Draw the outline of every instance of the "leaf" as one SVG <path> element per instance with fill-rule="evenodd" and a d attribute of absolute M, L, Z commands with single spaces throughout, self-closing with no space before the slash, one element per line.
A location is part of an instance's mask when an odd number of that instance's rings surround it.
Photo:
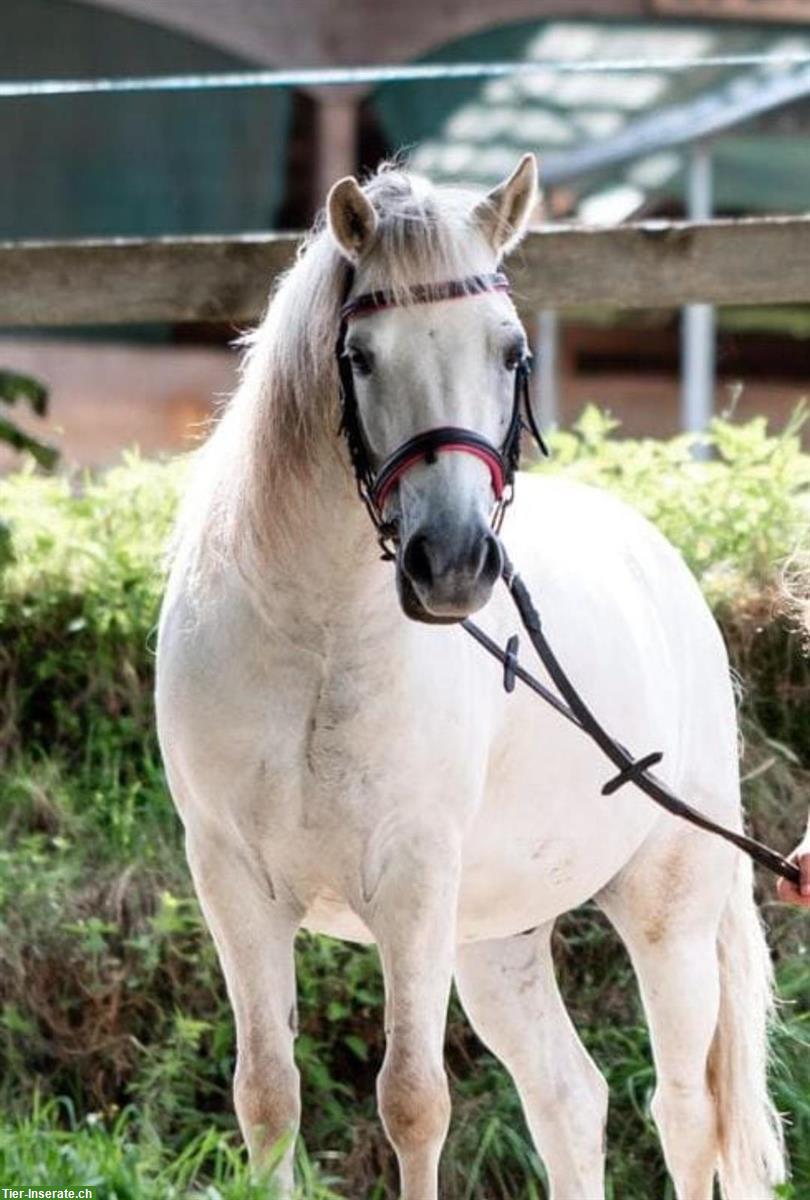
<path fill-rule="evenodd" d="M 6 370 L 0 370 L 0 401 L 10 405 L 16 404 L 18 400 L 22 399 L 26 400 L 34 413 L 38 416 L 44 416 L 47 410 L 48 400 L 48 390 L 42 383 L 30 377 Z"/>
<path fill-rule="evenodd" d="M 365 1042 L 359 1037 L 353 1034 L 345 1035 L 344 1041 L 346 1045 L 355 1055 L 359 1059 L 365 1063 L 368 1059 L 368 1048 Z"/>
<path fill-rule="evenodd" d="M 20 452 L 28 452 L 43 469 L 52 470 L 59 458 L 59 452 L 53 447 L 26 433 L 4 418 L 0 417 L 0 440 Z"/>
<path fill-rule="evenodd" d="M 0 572 L 14 561 L 15 557 L 13 547 L 11 531 L 8 525 L 4 522 L 0 520 Z"/>

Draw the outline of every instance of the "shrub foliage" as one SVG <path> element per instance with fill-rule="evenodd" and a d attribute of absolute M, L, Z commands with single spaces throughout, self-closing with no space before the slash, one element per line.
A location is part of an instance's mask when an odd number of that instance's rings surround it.
<path fill-rule="evenodd" d="M 100 478 L 45 477 L 30 469 L 0 482 L 0 513 L 9 532 L 0 548 L 0 815 L 5 835 L 0 850 L 0 1100 L 0 1178 L 45 1186 L 93 1183 L 101 1200 L 187 1196 L 245 1200 L 265 1194 L 248 1178 L 230 1104 L 234 1048 L 230 1010 L 212 947 L 190 888 L 178 825 L 163 785 L 152 716 L 153 636 L 162 583 L 161 557 L 184 472 L 184 463 L 159 464 L 132 457 Z M 763 423 L 716 423 L 709 439 L 712 458 L 696 461 L 689 437 L 660 442 L 619 440 L 606 416 L 589 409 L 573 431 L 556 435 L 553 469 L 619 492 L 647 513 L 680 548 L 712 602 L 744 684 L 745 786 L 750 820 L 758 835 L 788 850 L 805 819 L 810 677 L 799 633 L 779 602 L 779 566 L 798 549 L 806 528 L 810 458 L 800 451 L 797 427 L 770 438 Z M 304 1142 L 298 1158 L 304 1196 L 394 1196 L 393 1161 L 376 1120 L 372 1089 L 383 1051 L 381 982 L 375 952 L 303 935 L 299 947 L 301 1030 L 297 1050 L 304 1083 Z M 625 956 L 600 916 L 588 906 L 560 922 L 555 941 L 560 979 L 580 1031 L 611 1082 L 610 1190 L 623 1200 L 670 1194 L 648 1110 L 654 1077 L 638 997 Z M 509 1080 L 475 1040 L 454 1004 L 448 1030 L 448 1062 L 455 1094 L 453 1129 L 442 1167 L 448 1200 L 542 1197 L 544 1181 Z M 785 1004 L 773 1072 L 779 1105 L 790 1114 L 794 1178 L 784 1195 L 810 1193 L 810 969 L 802 952 L 802 915 L 773 904 L 771 881 L 764 881 L 765 906 Z"/>

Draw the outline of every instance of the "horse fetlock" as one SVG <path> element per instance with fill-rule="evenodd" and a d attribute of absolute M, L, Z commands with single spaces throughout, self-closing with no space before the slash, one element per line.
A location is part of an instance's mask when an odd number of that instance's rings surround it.
<path fill-rule="evenodd" d="M 379 1111 L 388 1137 L 399 1154 L 403 1155 L 443 1143 L 449 1126 L 450 1116 L 450 1103 L 449 1090 L 444 1072 L 416 1077 L 411 1073 L 395 1075 L 384 1068 L 378 1083 Z"/>

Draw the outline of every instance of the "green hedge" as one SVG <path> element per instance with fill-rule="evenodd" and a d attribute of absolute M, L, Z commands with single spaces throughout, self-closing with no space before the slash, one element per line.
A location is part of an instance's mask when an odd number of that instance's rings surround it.
<path fill-rule="evenodd" d="M 7 530 L 0 557 L 0 795 L 0 1104 L 0 1182 L 97 1184 L 97 1200 L 203 1195 L 243 1200 L 258 1193 L 248 1181 L 228 1097 L 234 1050 L 230 1012 L 212 947 L 191 892 L 176 818 L 165 793 L 152 718 L 153 638 L 161 587 L 161 553 L 185 470 L 184 463 L 159 464 L 134 457 L 97 479 L 18 474 L 0 482 L 0 515 Z M 773 439 L 760 421 L 741 426 L 718 422 L 712 433 L 713 461 L 695 462 L 688 438 L 664 443 L 619 441 L 605 417 L 590 409 L 574 432 L 556 435 L 554 462 L 545 466 L 617 490 L 642 508 L 685 553 L 714 607 L 747 690 L 741 716 L 746 737 L 746 800 L 756 832 L 786 850 L 796 838 L 806 812 L 810 675 L 798 635 L 777 606 L 779 565 L 799 546 L 807 526 L 810 458 L 801 452 L 796 427 Z M 373 1088 L 383 1049 L 381 983 L 375 954 L 321 938 L 301 937 L 299 958 L 305 1144 L 300 1161 L 305 1196 L 395 1196 L 393 1163 L 374 1113 Z M 611 1082 L 610 1195 L 631 1200 L 669 1194 L 647 1107 L 653 1080 L 645 1031 L 629 966 L 602 918 L 590 906 L 562 920 L 555 941 L 561 981 L 580 1031 Z M 443 1168 L 447 1200 L 542 1196 L 541 1176 L 510 1081 L 476 1042 L 454 1005 L 448 1031 L 448 1061 L 454 1089 L 454 1122 Z M 774 1074 L 779 1104 L 793 1116 L 794 1197 L 810 1194 L 810 1050 L 806 1012 L 810 1006 L 810 971 L 801 950 L 807 917 L 774 904 L 769 880 L 764 894 L 786 1007 Z"/>

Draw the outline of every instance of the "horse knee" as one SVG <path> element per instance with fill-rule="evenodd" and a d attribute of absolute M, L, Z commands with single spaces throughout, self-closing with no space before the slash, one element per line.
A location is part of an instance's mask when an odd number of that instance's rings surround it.
<path fill-rule="evenodd" d="M 609 1088 L 606 1080 L 591 1058 L 578 1043 L 566 1047 L 561 1042 L 557 1044 L 558 1058 L 553 1061 L 524 1052 L 524 1061 L 512 1072 L 515 1080 L 534 1095 L 536 1109 L 553 1120 L 576 1118 L 578 1124 L 588 1121 L 600 1131 L 606 1123 L 609 1101 Z"/>
<path fill-rule="evenodd" d="M 446 1077 L 442 1071 L 432 1075 L 418 1075 L 413 1072 L 395 1072 L 384 1069 L 379 1079 L 378 1088 L 379 1112 L 389 1139 L 399 1154 L 407 1154 L 444 1141 L 450 1122 L 450 1098 Z"/>
<path fill-rule="evenodd" d="M 240 1055 L 234 1079 L 234 1102 L 239 1122 L 252 1155 L 271 1149 L 281 1138 L 296 1134 L 300 1117 L 300 1099 L 299 1074 L 293 1063 L 273 1056 L 247 1060 Z"/>
<path fill-rule="evenodd" d="M 651 1103 L 651 1112 L 657 1124 L 678 1130 L 688 1129 L 692 1126 L 697 1126 L 713 1134 L 716 1121 L 715 1101 L 705 1080 L 690 1081 L 686 1080 L 660 1078 Z"/>
<path fill-rule="evenodd" d="M 604 1142 L 609 1100 L 608 1084 L 595 1067 L 593 1071 L 566 1078 L 558 1075 L 550 1077 L 536 1071 L 528 1078 L 516 1075 L 515 1079 L 525 1103 L 531 1122 L 539 1128 L 556 1129 L 563 1123 L 569 1130 L 575 1130 L 582 1145 L 601 1153 Z"/>

